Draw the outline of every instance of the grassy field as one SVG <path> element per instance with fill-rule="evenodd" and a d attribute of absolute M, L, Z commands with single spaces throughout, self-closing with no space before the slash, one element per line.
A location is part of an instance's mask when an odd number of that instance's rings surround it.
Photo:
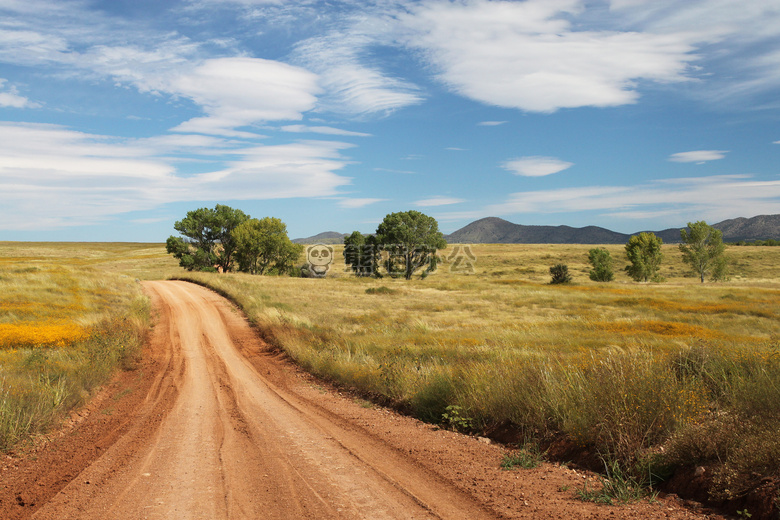
<path fill-rule="evenodd" d="M 472 245 L 473 274 L 449 271 L 454 262 L 445 262 L 437 273 L 423 280 L 358 279 L 334 265 L 328 279 L 306 279 L 197 274 L 189 277 L 232 296 L 275 343 L 310 371 L 378 399 L 391 402 L 425 420 L 485 433 L 510 424 L 531 439 L 572 443 L 642 474 L 662 474 L 683 463 L 717 466 L 715 494 L 737 497 L 766 475 L 776 475 L 780 467 L 780 443 L 776 438 L 780 415 L 780 251 L 773 248 L 731 247 L 732 275 L 729 282 L 701 284 L 685 267 L 675 246 L 666 246 L 662 274 L 667 281 L 659 284 L 634 284 L 621 270 L 625 263 L 622 246 L 609 246 L 618 272 L 615 282 L 599 284 L 588 279 L 587 246 L 555 245 Z M 567 263 L 575 283 L 561 286 L 548 285 L 550 265 Z"/>
<path fill-rule="evenodd" d="M 74 363 L 68 374 L 85 372 L 92 340 L 114 335 L 125 326 L 101 332 L 99 324 L 145 314 L 136 280 L 183 276 L 213 287 L 235 299 L 270 340 L 310 371 L 382 402 L 390 403 L 426 420 L 467 431 L 490 432 L 510 425 L 528 439 L 566 444 L 596 453 L 639 474 L 663 474 L 680 465 L 710 465 L 715 476 L 714 494 L 725 497 L 740 496 L 780 468 L 780 345 L 780 248 L 730 247 L 732 274 L 728 282 L 701 284 L 685 267 L 675 246 L 664 246 L 663 284 L 635 284 L 623 272 L 623 246 L 606 246 L 617 261 L 615 282 L 595 283 L 588 279 L 588 245 L 473 245 L 458 265 L 447 249 L 440 270 L 423 280 L 357 279 L 340 263 L 333 265 L 327 279 L 184 273 L 164 251 L 164 246 L 151 244 L 0 244 L 0 323 L 11 328 L 0 354 L 3 404 L 9 401 L 21 381 L 44 400 L 59 403 L 60 365 Z M 575 277 L 571 285 L 549 285 L 549 266 L 564 262 Z M 21 328 L 35 325 L 49 339 L 26 339 Z M 86 389 L 73 393 L 81 400 Z"/>
<path fill-rule="evenodd" d="M 136 276 L 150 277 L 165 276 L 164 269 L 176 266 L 159 245 L 117 244 L 74 244 L 0 243 L 0 449 L 8 449 L 20 440 L 47 429 L 70 409 L 82 402 L 121 365 L 127 368 L 133 365 L 148 322 L 149 312 L 148 303 L 135 280 Z"/>

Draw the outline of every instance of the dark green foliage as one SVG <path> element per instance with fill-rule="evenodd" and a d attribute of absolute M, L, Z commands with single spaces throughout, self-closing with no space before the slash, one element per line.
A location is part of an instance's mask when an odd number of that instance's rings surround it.
<path fill-rule="evenodd" d="M 388 294 L 395 294 L 399 291 L 383 286 L 378 287 L 372 287 L 365 290 L 366 294 L 383 294 L 381 295 Z"/>
<path fill-rule="evenodd" d="M 413 412 L 416 417 L 424 421 L 434 423 L 441 421 L 445 421 L 450 426 L 456 426 L 447 419 L 455 417 L 449 403 L 455 390 L 455 384 L 451 377 L 439 374 L 427 380 L 413 396 L 410 401 L 410 405 Z M 464 422 L 467 418 L 460 417 L 461 420 L 459 426 L 465 426 Z"/>
<path fill-rule="evenodd" d="M 292 243 L 287 234 L 286 226 L 279 218 L 266 217 L 262 219 L 249 219 L 234 229 L 232 235 L 236 245 L 236 257 L 241 271 L 253 274 L 289 274 L 303 251 L 303 245 Z"/>
<path fill-rule="evenodd" d="M 394 277 L 401 276 L 408 280 L 420 269 L 424 269 L 421 275 L 425 276 L 436 269 L 437 260 L 436 255 L 437 250 L 445 248 L 447 244 L 438 228 L 436 219 L 414 210 L 404 212 L 392 213 L 387 215 L 377 229 L 376 235 L 376 242 L 387 255 L 384 265 L 390 275 Z"/>
<path fill-rule="evenodd" d="M 592 281 L 606 282 L 614 280 L 614 275 L 611 256 L 608 250 L 601 248 L 594 248 L 589 251 L 588 259 L 593 268 L 588 275 Z"/>
<path fill-rule="evenodd" d="M 233 265 L 236 244 L 231 232 L 239 225 L 250 218 L 240 210 L 234 209 L 228 206 L 217 204 L 214 209 L 202 208 L 188 212 L 186 217 L 174 224 L 174 229 L 185 237 L 170 236 L 166 242 L 166 250 L 180 261 L 180 266 L 188 270 L 205 271 L 221 268 L 225 272 L 231 271 Z"/>
<path fill-rule="evenodd" d="M 450 405 L 445 408 L 445 412 L 441 414 L 442 422 L 450 429 L 455 431 L 467 432 L 473 430 L 473 419 L 467 415 L 464 409 L 458 405 Z"/>
<path fill-rule="evenodd" d="M 564 264 L 557 264 L 550 267 L 550 273 L 552 277 L 550 284 L 565 284 L 571 282 L 572 278 L 568 270 L 568 266 Z"/>
<path fill-rule="evenodd" d="M 769 246 L 771 247 L 780 246 L 780 240 L 770 239 L 765 240 L 757 240 L 751 241 L 741 240 L 730 245 L 743 246 Z"/>
<path fill-rule="evenodd" d="M 350 235 L 344 238 L 344 253 L 345 263 L 352 269 L 356 276 L 367 277 L 373 276 L 380 277 L 379 269 L 381 249 L 374 235 L 365 236 L 358 231 L 355 231 Z"/>
<path fill-rule="evenodd" d="M 681 229 L 681 235 L 682 243 L 678 246 L 683 255 L 683 261 L 691 267 L 703 283 L 706 275 L 710 273 L 712 280 L 724 280 L 727 275 L 727 263 L 724 255 L 725 249 L 722 239 L 722 232 L 703 221 L 688 224 L 688 229 Z"/>
<path fill-rule="evenodd" d="M 660 264 L 663 258 L 661 247 L 663 243 L 662 239 L 653 233 L 644 232 L 637 235 L 632 236 L 625 247 L 626 255 L 631 264 L 625 267 L 626 272 L 636 281 L 661 281 L 662 279 L 659 274 Z"/>

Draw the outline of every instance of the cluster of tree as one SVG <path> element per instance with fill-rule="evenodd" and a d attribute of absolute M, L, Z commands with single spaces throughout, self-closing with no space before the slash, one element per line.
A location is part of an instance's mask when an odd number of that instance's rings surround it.
<path fill-rule="evenodd" d="M 386 216 L 373 235 L 364 235 L 355 231 L 344 239 L 344 256 L 345 262 L 357 276 L 381 276 L 380 267 L 390 276 L 411 279 L 414 274 L 419 271 L 422 277 L 435 270 L 437 265 L 437 251 L 447 246 L 442 234 L 438 229 L 438 223 L 434 218 L 417 211 L 391 213 Z"/>
<path fill-rule="evenodd" d="M 179 260 L 182 267 L 189 270 L 231 272 L 236 264 L 240 271 L 256 274 L 291 274 L 304 246 L 292 243 L 287 234 L 286 226 L 279 218 L 267 217 L 260 219 L 252 218 L 240 210 L 218 204 L 214 209 L 202 208 L 188 212 L 185 218 L 175 223 L 173 228 L 183 236 L 170 236 L 166 243 L 166 250 Z M 437 251 L 447 246 L 436 220 L 420 212 L 412 210 L 387 215 L 372 236 L 355 231 L 344 239 L 344 261 L 357 276 L 382 276 L 381 269 L 389 276 L 410 279 L 417 271 L 424 277 L 437 268 Z M 708 274 L 713 280 L 723 280 L 727 275 L 727 264 L 721 231 L 699 220 L 682 230 L 679 248 L 685 261 L 703 282 Z M 662 259 L 662 239 L 648 231 L 631 237 L 624 249 L 630 264 L 624 269 L 633 280 L 642 282 L 662 280 L 659 272 Z M 610 281 L 614 279 L 613 261 L 608 250 L 600 247 L 589 250 L 588 259 L 592 267 L 589 276 L 593 281 Z M 567 283 L 572 280 L 566 265 L 559 264 L 550 268 L 553 283 Z"/>
<path fill-rule="evenodd" d="M 218 204 L 214 209 L 202 208 L 188 212 L 185 218 L 175 223 L 173 228 L 183 236 L 170 236 L 166 243 L 167 252 L 179 260 L 181 267 L 191 271 L 212 271 L 231 272 L 237 264 L 240 271 L 256 274 L 285 274 L 292 271 L 304 247 L 291 242 L 287 234 L 286 226 L 279 218 L 267 217 L 260 219 L 252 218 L 240 210 Z"/>
<path fill-rule="evenodd" d="M 725 255 L 725 246 L 722 240 L 722 232 L 703 221 L 689 223 L 687 228 L 681 230 L 681 242 L 678 247 L 683 256 L 683 261 L 699 276 L 702 284 L 708 274 L 712 280 L 724 280 L 727 276 L 727 261 Z M 646 232 L 631 237 L 625 247 L 625 252 L 630 264 L 624 269 L 635 282 L 662 281 L 659 271 L 663 255 L 661 247 L 663 243 L 662 239 L 654 234 Z M 614 280 L 613 262 L 609 251 L 603 248 L 594 248 L 589 251 L 588 260 L 592 267 L 589 273 L 590 280 L 605 282 Z M 562 275 L 565 265 L 559 265 L 550 268 L 552 279 L 551 283 L 567 283 L 570 279 Z"/>

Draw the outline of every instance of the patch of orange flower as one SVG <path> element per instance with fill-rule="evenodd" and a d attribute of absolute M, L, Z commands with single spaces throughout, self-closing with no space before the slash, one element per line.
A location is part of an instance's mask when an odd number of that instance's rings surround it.
<path fill-rule="evenodd" d="M 87 336 L 88 332 L 85 328 L 73 323 L 46 324 L 36 323 L 28 323 L 16 324 L 0 323 L 0 348 L 26 348 L 49 347 L 66 347 Z"/>

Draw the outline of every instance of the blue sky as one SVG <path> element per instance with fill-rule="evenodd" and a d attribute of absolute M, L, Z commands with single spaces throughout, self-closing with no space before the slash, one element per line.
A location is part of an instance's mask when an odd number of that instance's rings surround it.
<path fill-rule="evenodd" d="M 387 213 L 414 209 L 436 217 L 442 230 L 449 233 L 478 218 L 495 215 L 520 224 L 599 226 L 622 232 L 667 228 L 702 219 L 712 223 L 733 217 L 780 213 L 780 0 L 440 0 L 422 1 L 394 0 L 0 0 L 0 240 L 164 241 L 188 210 L 225 203 L 257 217 L 274 216 L 284 220 L 293 239 L 331 230 L 372 232 Z"/>

